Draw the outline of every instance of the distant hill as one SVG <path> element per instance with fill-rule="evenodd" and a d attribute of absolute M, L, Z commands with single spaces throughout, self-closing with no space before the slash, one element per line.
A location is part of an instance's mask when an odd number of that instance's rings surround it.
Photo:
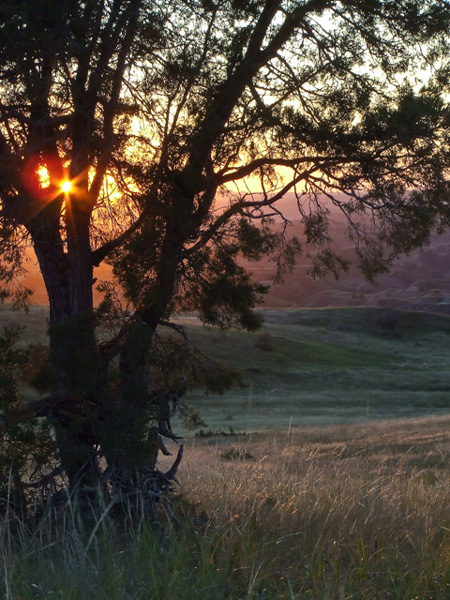
<path fill-rule="evenodd" d="M 331 226 L 331 235 L 338 253 L 354 265 L 336 281 L 333 275 L 320 280 L 313 280 L 309 274 L 310 263 L 306 257 L 296 267 L 293 273 L 286 276 L 283 284 L 272 285 L 264 303 L 265 307 L 282 308 L 309 307 L 333 307 L 356 306 L 394 308 L 432 311 L 450 314 L 450 231 L 432 235 L 429 245 L 406 256 L 402 256 L 396 260 L 390 272 L 377 278 L 374 283 L 369 283 L 355 265 L 356 259 L 352 244 L 346 236 L 346 223 L 341 211 L 331 206 L 330 222 Z M 291 197 L 283 201 L 284 214 L 293 222 L 288 231 L 290 235 L 296 235 L 302 240 L 302 229 L 295 203 Z M 256 264 L 246 263 L 257 281 L 268 283 L 275 269 L 266 259 Z"/>
<path fill-rule="evenodd" d="M 265 299 L 264 306 L 274 308 L 363 306 L 425 310 L 450 314 L 450 230 L 441 235 L 434 235 L 426 248 L 412 252 L 409 256 L 401 256 L 395 263 L 391 272 L 378 278 L 375 283 L 368 283 L 358 269 L 354 266 L 336 281 L 332 275 L 320 280 L 313 280 L 308 273 L 311 264 L 306 257 L 296 267 L 293 273 L 286 276 L 283 284 L 272 285 Z M 339 251 L 346 259 L 355 261 L 352 245 L 345 234 L 346 225 L 343 216 L 337 209 L 333 208 L 330 219 L 332 236 Z M 31 252 L 28 265 L 29 273 L 23 282 L 34 289 L 34 301 L 40 304 L 47 304 L 47 298 L 35 257 Z M 288 233 L 302 238 L 302 229 L 295 201 L 289 194 L 278 206 L 292 222 Z M 269 283 L 274 273 L 274 267 L 267 259 L 256 263 L 244 263 L 252 272 L 256 281 Z M 111 280 L 111 269 L 107 264 L 96 270 L 95 275 L 99 280 Z M 97 302 L 100 296 L 95 292 Z"/>
<path fill-rule="evenodd" d="M 283 284 L 272 285 L 264 303 L 265 307 L 282 308 L 307 307 L 336 307 L 351 306 L 384 307 L 432 311 L 450 314 L 450 232 L 433 236 L 429 245 L 421 250 L 416 250 L 408 256 L 403 256 L 396 260 L 390 272 L 377 278 L 374 283 L 369 283 L 354 265 L 337 280 L 331 275 L 319 280 L 312 279 L 308 272 L 310 265 L 306 260 L 297 265 L 293 273 L 286 276 Z M 274 268 L 267 260 L 254 265 L 248 265 L 257 281 L 268 282 L 273 274 Z M 352 250 L 347 240 L 341 247 L 342 254 L 347 258 L 352 256 Z"/>

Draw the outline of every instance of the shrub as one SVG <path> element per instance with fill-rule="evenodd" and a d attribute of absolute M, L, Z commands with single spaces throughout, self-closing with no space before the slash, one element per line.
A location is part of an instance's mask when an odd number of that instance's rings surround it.
<path fill-rule="evenodd" d="M 253 460 L 254 456 L 245 448 L 242 448 L 233 446 L 233 447 L 226 451 L 221 454 L 221 458 L 225 460 L 231 461 L 236 460 Z"/>
<path fill-rule="evenodd" d="M 50 434 L 48 423 L 35 418 L 34 414 L 29 410 L 19 391 L 18 380 L 21 374 L 21 368 L 27 363 L 27 352 L 14 347 L 21 332 L 21 328 L 15 328 L 4 328 L 0 338 L 0 509 L 3 513 L 7 508 L 23 512 L 27 504 L 27 499 L 32 492 L 34 481 L 41 479 L 42 471 L 50 462 L 55 449 Z"/>
<path fill-rule="evenodd" d="M 272 351 L 273 349 L 273 341 L 271 333 L 267 332 L 265 332 L 258 335 L 256 343 L 255 342 L 255 347 L 261 350 L 266 351 Z"/>

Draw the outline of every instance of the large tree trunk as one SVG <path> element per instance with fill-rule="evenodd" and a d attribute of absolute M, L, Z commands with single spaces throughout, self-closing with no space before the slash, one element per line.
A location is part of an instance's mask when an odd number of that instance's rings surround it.
<path fill-rule="evenodd" d="M 98 380 L 97 357 L 94 323 L 92 285 L 93 271 L 89 241 L 87 220 L 70 233 L 66 253 L 55 222 L 42 213 L 28 225 L 48 295 L 50 307 L 50 318 L 49 329 L 52 378 L 51 396 L 55 399 L 49 417 L 54 425 L 61 463 L 66 473 L 71 486 L 83 483 L 90 486 L 94 484 L 98 474 L 95 447 L 96 442 L 95 435 L 97 415 L 91 413 L 92 399 L 96 400 L 101 384 Z"/>
<path fill-rule="evenodd" d="M 178 259 L 183 243 L 181 231 L 175 242 L 164 240 L 154 288 L 153 301 L 137 309 L 138 320 L 127 325 L 120 343 L 119 362 L 119 386 L 113 398 L 108 393 L 104 360 L 99 354 L 96 343 L 92 288 L 93 280 L 93 262 L 89 236 L 89 211 L 83 211 L 83 206 L 69 206 L 66 211 L 67 243 L 60 238 L 59 226 L 50 213 L 43 211 L 28 225 L 48 294 L 50 305 L 50 352 L 53 383 L 51 392 L 52 402 L 49 416 L 54 424 L 61 463 L 67 475 L 70 486 L 76 489 L 79 485 L 92 489 L 99 483 L 98 450 L 100 446 L 110 469 L 118 474 L 120 488 L 124 490 L 139 484 L 140 478 L 139 470 L 142 466 L 147 474 L 155 471 L 159 450 L 165 451 L 160 432 L 171 435 L 167 405 L 167 392 L 149 392 L 148 355 L 158 322 L 167 316 L 177 276 Z M 149 419 L 160 425 L 149 429 Z"/>

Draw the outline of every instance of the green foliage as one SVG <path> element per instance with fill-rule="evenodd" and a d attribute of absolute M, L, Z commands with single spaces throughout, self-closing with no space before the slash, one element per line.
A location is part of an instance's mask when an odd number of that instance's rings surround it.
<path fill-rule="evenodd" d="M 272 334 L 269 332 L 264 332 L 260 334 L 259 334 L 257 339 L 255 343 L 255 347 L 261 350 L 268 352 L 272 351 L 274 346 L 273 347 L 273 343 Z"/>
<path fill-rule="evenodd" d="M 263 295 L 267 290 L 267 286 L 252 281 L 251 276 L 237 262 L 236 256 L 240 247 L 236 244 L 222 246 L 214 252 L 206 250 L 194 257 L 191 265 L 192 275 L 186 282 L 187 297 L 179 301 L 182 308 L 192 310 L 198 310 L 201 318 L 205 324 L 222 328 L 242 328 L 251 331 L 261 326 L 261 320 L 259 316 L 254 310 L 255 306 L 262 300 Z"/>
<path fill-rule="evenodd" d="M 206 324 L 211 325 L 218 325 L 225 328 L 233 327 L 244 328 L 250 331 L 255 330 L 261 326 L 262 322 L 258 315 L 250 309 L 255 305 L 267 287 L 262 285 L 252 284 L 248 275 L 241 269 L 236 268 L 234 272 L 217 273 L 214 280 L 205 284 L 203 288 L 204 294 L 203 300 L 200 306 L 200 313 Z"/>
<path fill-rule="evenodd" d="M 5 510 L 5 501 L 10 500 L 16 505 L 16 509 L 25 509 L 26 485 L 32 477 L 38 476 L 42 469 L 48 468 L 49 463 L 55 452 L 48 425 L 44 422 L 37 421 L 34 416 L 29 410 L 19 392 L 18 383 L 22 367 L 26 364 L 27 356 L 25 352 L 14 347 L 20 334 L 20 329 L 12 329 L 4 328 L 0 338 L 0 498 L 1 510 Z"/>
<path fill-rule="evenodd" d="M 207 427 L 207 425 L 198 412 L 191 407 L 183 403 L 180 408 L 179 413 L 182 419 L 182 423 L 185 428 L 190 431 L 195 431 L 195 430 L 203 427 Z"/>
<path fill-rule="evenodd" d="M 222 452 L 221 457 L 223 460 L 230 461 L 235 461 L 254 460 L 254 455 L 245 448 L 232 446 L 229 450 Z"/>
<path fill-rule="evenodd" d="M 27 345 L 26 358 L 21 368 L 21 372 L 26 383 L 34 388 L 39 392 L 44 393 L 49 391 L 52 382 L 50 358 L 49 349 L 48 345 L 41 343 L 31 343 Z"/>
<path fill-rule="evenodd" d="M 244 258 L 251 260 L 257 260 L 265 254 L 272 252 L 279 245 L 280 235 L 275 232 L 271 231 L 270 227 L 271 221 L 263 222 L 259 227 L 247 219 L 242 218 L 238 220 L 236 231 L 236 240 L 237 248 Z"/>
<path fill-rule="evenodd" d="M 189 382 L 189 386 L 201 388 L 208 392 L 222 394 L 234 386 L 243 387 L 242 373 L 238 369 L 228 366 L 225 361 L 214 360 L 194 345 L 187 337 L 180 339 L 171 335 L 158 335 L 153 338 L 150 366 L 152 375 L 152 381 L 170 393 L 177 392 Z"/>

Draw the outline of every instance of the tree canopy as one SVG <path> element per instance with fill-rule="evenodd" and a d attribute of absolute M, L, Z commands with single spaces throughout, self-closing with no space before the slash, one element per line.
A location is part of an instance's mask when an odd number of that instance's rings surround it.
<path fill-rule="evenodd" d="M 36 254 L 50 301 L 50 394 L 36 411 L 49 417 L 57 429 L 58 456 L 70 480 L 97 476 L 100 446 L 109 466 L 127 475 L 139 464 L 130 449 L 142 444 L 139 460 L 154 468 L 161 433 L 173 437 L 170 427 L 171 404 L 192 380 L 202 375 L 207 386 L 215 380 L 195 364 L 184 335 L 174 351 L 158 334 L 162 326 L 183 333 L 170 319 L 179 310 L 196 310 L 207 325 L 255 329 L 261 321 L 254 309 L 265 290 L 243 268 L 238 259 L 271 256 L 280 276 L 292 267 L 303 250 L 298 239 L 289 236 L 289 223 L 277 204 L 289 191 L 295 196 L 307 243 L 316 244 L 312 267 L 314 273 L 337 272 L 345 265 L 331 247 L 328 229 L 329 202 L 345 213 L 361 266 L 369 277 L 385 269 L 394 255 L 424 244 L 433 228 L 448 226 L 448 137 L 449 133 L 447 45 L 450 5 L 443 0 L 84 0 L 5 1 L 0 5 L 0 273 L 3 295 L 25 303 L 29 293 L 18 285 L 29 244 Z M 93 308 L 93 269 L 105 260 L 112 265 L 117 285 L 99 284 L 105 299 L 97 311 Z M 83 413 L 83 427 L 69 425 L 74 413 Z M 126 311 L 118 300 L 118 291 L 130 304 Z"/>

